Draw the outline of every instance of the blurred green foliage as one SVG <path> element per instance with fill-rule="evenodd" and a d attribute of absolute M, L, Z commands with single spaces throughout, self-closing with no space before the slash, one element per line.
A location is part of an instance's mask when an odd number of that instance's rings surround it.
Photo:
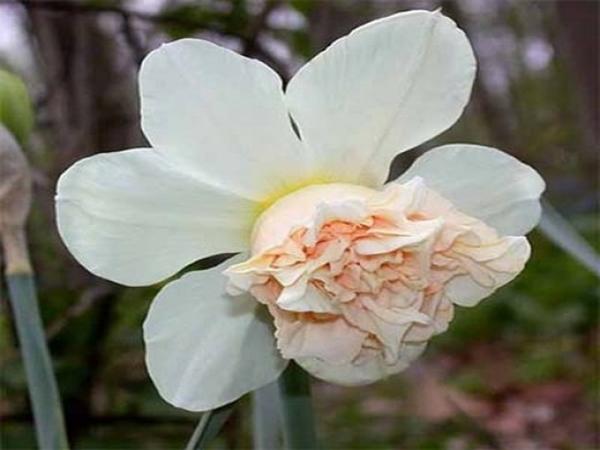
<path fill-rule="evenodd" d="M 234 36 L 244 35 L 248 28 L 251 17 L 248 12 L 245 0 L 231 0 L 227 8 L 209 7 L 206 4 L 196 3 L 169 4 L 161 11 L 160 20 L 163 25 L 163 29 L 171 38 L 175 39 L 184 38 L 207 29 L 210 29 L 225 34 L 230 34 Z"/>

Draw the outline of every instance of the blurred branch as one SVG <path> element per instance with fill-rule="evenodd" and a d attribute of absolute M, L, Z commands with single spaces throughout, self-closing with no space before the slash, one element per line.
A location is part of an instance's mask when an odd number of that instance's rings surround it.
<path fill-rule="evenodd" d="M 241 39 L 248 40 L 258 33 L 264 22 L 273 9 L 280 3 L 280 0 L 272 0 L 268 2 L 258 18 L 257 23 L 258 27 L 256 31 L 254 26 L 250 33 L 247 34 L 233 30 L 228 30 L 217 26 L 213 23 L 209 23 L 191 16 L 186 16 L 176 17 L 133 10 L 109 4 L 75 2 L 67 0 L 0 0 L 0 4 L 19 4 L 28 9 L 40 9 L 48 11 L 63 12 L 74 14 L 86 14 L 109 13 L 120 15 L 125 20 L 137 19 L 138 20 L 160 24 L 171 24 L 193 26 L 204 28 L 208 30 L 237 37 Z"/>
<path fill-rule="evenodd" d="M 175 22 L 180 23 L 197 23 L 192 19 L 175 19 L 158 15 L 131 10 L 108 4 L 75 2 L 68 0 L 0 0 L 0 4 L 20 4 L 27 9 L 41 9 L 49 11 L 64 12 L 79 14 L 114 13 L 129 19 L 133 18 L 145 21 L 165 23 L 171 23 Z"/>
<path fill-rule="evenodd" d="M 70 323 L 71 319 L 74 319 L 82 315 L 91 309 L 98 301 L 108 299 L 114 291 L 113 287 L 102 283 L 102 285 L 93 286 L 85 290 L 78 301 L 62 313 L 60 317 L 49 325 L 46 332 L 48 340 L 52 339 L 57 335 Z"/>
<path fill-rule="evenodd" d="M 597 146 L 600 139 L 600 107 L 599 103 L 600 93 L 600 85 L 598 81 L 600 77 L 600 66 L 599 62 L 600 52 L 600 33 L 598 25 L 598 18 L 600 14 L 600 3 L 593 1 L 572 0 L 572 1 L 556 1 L 557 16 L 561 25 L 564 42 L 560 49 L 572 67 L 573 74 L 578 82 L 574 84 L 583 107 L 582 111 L 586 124 L 581 128 L 585 134 L 589 134 L 590 142 L 593 146 Z M 589 148 L 589 151 L 597 152 L 597 148 Z"/>
<path fill-rule="evenodd" d="M 281 4 L 281 0 L 268 0 L 262 10 L 257 16 L 255 20 L 251 25 L 249 31 L 244 39 L 244 43 L 242 51 L 242 54 L 248 55 L 256 50 L 258 39 L 272 11 Z"/>
<path fill-rule="evenodd" d="M 122 25 L 121 29 L 124 36 L 131 50 L 133 58 L 138 66 L 140 65 L 147 51 L 144 46 L 141 42 L 135 31 L 131 25 L 130 18 L 127 14 L 122 14 L 121 17 L 122 21 Z"/>
<path fill-rule="evenodd" d="M 252 54 L 264 60 L 270 65 L 286 80 L 290 78 L 289 71 L 281 61 L 259 42 L 259 36 L 269 16 L 275 8 L 281 4 L 281 0 L 273 0 L 267 1 L 263 9 L 247 32 L 228 29 L 190 17 L 175 17 L 132 10 L 113 5 L 93 3 L 84 3 L 61 0 L 0 0 L 0 4 L 19 4 L 29 10 L 40 10 L 62 12 L 74 14 L 90 14 L 107 13 L 120 15 L 123 22 L 122 29 L 137 62 L 141 62 L 146 51 L 131 26 L 131 20 L 137 20 L 165 25 L 169 24 L 198 27 L 210 31 L 240 39 L 243 43 L 243 54 Z"/>
<path fill-rule="evenodd" d="M 281 0 L 267 1 L 262 11 L 259 13 L 246 34 L 242 37 L 243 45 L 241 53 L 246 56 L 256 56 L 272 67 L 281 77 L 286 83 L 292 77 L 288 67 L 261 44 L 259 38 L 265 27 L 267 21 L 270 15 L 277 7 L 281 5 Z"/>

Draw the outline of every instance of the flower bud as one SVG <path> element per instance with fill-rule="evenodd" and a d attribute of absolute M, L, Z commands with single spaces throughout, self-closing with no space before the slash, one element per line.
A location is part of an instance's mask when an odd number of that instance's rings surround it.
<path fill-rule="evenodd" d="M 8 130 L 0 124 L 0 234 L 4 251 L 6 273 L 26 273 L 31 271 L 27 249 L 24 229 L 31 202 L 31 173 L 26 159 L 22 152 L 20 147 Z"/>
<path fill-rule="evenodd" d="M 33 126 L 33 112 L 31 102 L 26 87 L 20 78 L 6 71 L 0 70 L 0 123 L 10 131 L 19 143 L 24 144 L 28 138 Z"/>

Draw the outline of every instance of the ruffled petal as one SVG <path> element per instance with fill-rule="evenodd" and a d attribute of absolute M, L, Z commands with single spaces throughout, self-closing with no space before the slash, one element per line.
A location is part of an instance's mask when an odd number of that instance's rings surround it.
<path fill-rule="evenodd" d="M 301 361 L 308 356 L 338 364 L 347 365 L 360 353 L 362 344 L 367 337 L 367 333 L 352 326 L 344 319 L 340 317 L 329 320 L 299 320 L 295 314 L 270 306 L 270 311 L 274 316 L 277 329 L 276 336 L 278 340 L 278 346 L 285 358 Z"/>
<path fill-rule="evenodd" d="M 402 371 L 406 369 L 415 359 L 419 357 L 426 347 L 426 343 L 408 343 L 402 345 L 399 353 L 401 358 L 393 364 L 387 364 L 383 359 L 382 354 L 373 354 L 372 357 L 366 357 L 358 364 L 355 362 L 344 364 L 333 364 L 318 358 L 299 358 L 295 360 L 299 365 L 316 377 L 333 383 L 350 386 L 370 384 Z"/>

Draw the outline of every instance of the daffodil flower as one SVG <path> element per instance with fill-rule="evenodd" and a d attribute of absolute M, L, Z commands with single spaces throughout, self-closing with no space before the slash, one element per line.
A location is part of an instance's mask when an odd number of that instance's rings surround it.
<path fill-rule="evenodd" d="M 367 384 L 403 370 L 420 354 L 431 337 L 446 330 L 457 306 L 473 306 L 520 273 L 531 253 L 525 234 L 537 224 L 544 182 L 533 169 L 505 153 L 489 147 L 459 144 L 434 148 L 418 158 L 401 177 L 386 184 L 391 159 L 445 131 L 459 118 L 469 98 L 477 64 L 465 33 L 440 12 L 412 11 L 377 20 L 353 30 L 302 67 L 283 91 L 281 79 L 268 66 L 203 40 L 185 39 L 163 45 L 145 58 L 139 75 L 143 130 L 152 147 L 97 155 L 77 162 L 60 177 L 56 201 L 59 232 L 74 257 L 93 274 L 129 286 L 150 285 L 172 276 L 194 261 L 214 254 L 239 253 L 234 259 L 207 271 L 192 271 L 167 284 L 154 300 L 143 327 L 149 373 L 162 396 L 175 406 L 197 411 L 218 407 L 278 378 L 291 358 L 316 377 L 346 385 Z"/>

